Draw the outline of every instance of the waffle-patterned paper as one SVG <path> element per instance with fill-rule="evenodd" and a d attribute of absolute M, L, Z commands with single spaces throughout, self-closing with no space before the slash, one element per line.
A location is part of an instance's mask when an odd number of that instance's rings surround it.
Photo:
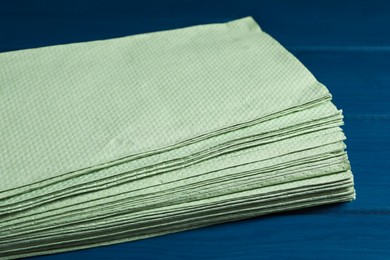
<path fill-rule="evenodd" d="M 355 199 L 353 179 L 343 141 L 345 137 L 340 127 L 343 123 L 342 113 L 331 103 L 331 95 L 298 60 L 261 29 L 251 17 L 226 23 L 205 25 L 107 40 L 63 45 L 4 53 L 0 55 L 0 257 L 11 258 L 48 254 L 129 241 L 282 211 Z"/>

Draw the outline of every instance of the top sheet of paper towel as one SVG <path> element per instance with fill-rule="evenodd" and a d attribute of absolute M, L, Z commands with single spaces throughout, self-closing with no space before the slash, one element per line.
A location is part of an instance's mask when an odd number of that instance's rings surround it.
<path fill-rule="evenodd" d="M 228 23 L 206 25 L 108 40 L 49 47 L 5 53 L 0 54 L 0 156 L 1 192 L 69 172 L 170 145 L 220 129 L 252 120 L 324 97 L 329 93 L 303 65 L 267 34 L 263 32 L 253 19 L 249 17 Z"/>

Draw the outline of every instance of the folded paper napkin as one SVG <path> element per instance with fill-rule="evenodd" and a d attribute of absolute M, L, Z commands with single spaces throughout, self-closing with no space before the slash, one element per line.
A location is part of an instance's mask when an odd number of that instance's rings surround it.
<path fill-rule="evenodd" d="M 4 53 L 0 54 L 0 177 L 0 258 L 14 258 L 47 254 L 135 240 L 209 225 L 282 211 L 337 202 L 349 201 L 355 198 L 353 179 L 343 141 L 345 137 L 340 127 L 343 123 L 342 113 L 331 102 L 331 95 L 298 60 L 261 29 L 252 18 L 248 17 L 228 23 L 205 25 L 107 40 L 63 45 Z"/>

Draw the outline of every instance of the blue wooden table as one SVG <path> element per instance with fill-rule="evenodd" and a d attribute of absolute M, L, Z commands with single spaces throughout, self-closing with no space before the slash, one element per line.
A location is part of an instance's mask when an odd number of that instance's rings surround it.
<path fill-rule="evenodd" d="M 103 39 L 206 23 L 223 22 L 251 15 L 257 20 L 263 29 L 275 38 L 302 61 L 317 78 L 327 86 L 334 97 L 335 104 L 344 110 L 348 151 L 356 182 L 357 200 L 350 203 L 313 208 L 225 224 L 134 242 L 37 258 L 49 259 L 216 259 L 390 259 L 390 42 L 390 1 L 272 1 L 267 2 L 246 0 L 228 1 L 167 0 L 163 1 L 82 1 L 78 0 L 58 1 L 6 1 L 0 0 L 0 52 L 75 42 Z"/>

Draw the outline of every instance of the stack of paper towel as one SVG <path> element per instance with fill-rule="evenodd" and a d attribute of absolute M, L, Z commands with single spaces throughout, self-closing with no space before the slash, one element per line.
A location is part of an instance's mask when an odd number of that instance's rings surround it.
<path fill-rule="evenodd" d="M 0 175 L 0 257 L 12 258 L 52 253 L 123 242 L 276 212 L 355 199 L 353 180 L 343 141 L 345 137 L 341 129 L 343 115 L 331 102 L 331 95 L 298 60 L 267 34 L 263 32 L 252 18 L 246 18 L 227 23 L 206 25 L 108 40 L 49 47 L 0 54 Z"/>

